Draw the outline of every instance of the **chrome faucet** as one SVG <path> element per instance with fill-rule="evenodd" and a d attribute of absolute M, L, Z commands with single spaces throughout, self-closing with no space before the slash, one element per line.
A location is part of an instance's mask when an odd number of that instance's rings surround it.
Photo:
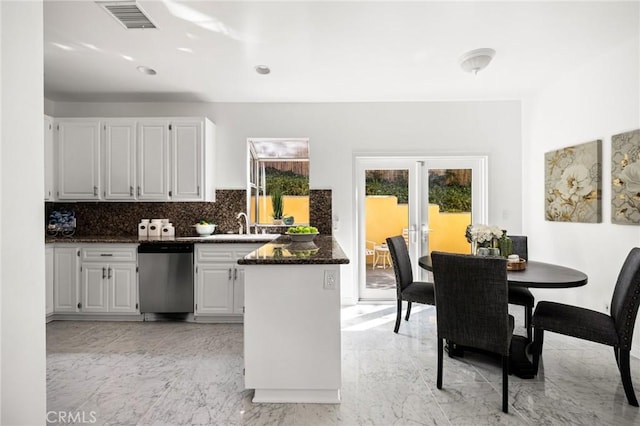
<path fill-rule="evenodd" d="M 242 217 L 244 217 L 245 227 L 245 233 L 247 234 L 251 233 L 249 231 L 249 220 L 246 214 L 247 213 L 241 212 L 237 214 L 236 218 L 239 219 Z"/>

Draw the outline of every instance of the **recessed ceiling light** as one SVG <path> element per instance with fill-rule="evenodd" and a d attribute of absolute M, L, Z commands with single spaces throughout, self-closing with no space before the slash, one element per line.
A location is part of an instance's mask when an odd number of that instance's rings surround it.
<path fill-rule="evenodd" d="M 73 51 L 74 49 L 73 47 L 60 43 L 52 42 L 53 45 L 63 50 L 69 51 Z"/>
<path fill-rule="evenodd" d="M 263 75 L 269 74 L 271 71 L 269 67 L 265 65 L 258 65 L 254 67 L 257 73 Z"/>
<path fill-rule="evenodd" d="M 144 66 L 138 66 L 137 69 L 140 72 L 144 74 L 151 75 L 156 75 L 157 73 L 154 69 Z"/>
<path fill-rule="evenodd" d="M 92 44 L 88 43 L 80 43 L 87 48 L 95 51 L 99 51 L 100 49 L 96 46 Z"/>

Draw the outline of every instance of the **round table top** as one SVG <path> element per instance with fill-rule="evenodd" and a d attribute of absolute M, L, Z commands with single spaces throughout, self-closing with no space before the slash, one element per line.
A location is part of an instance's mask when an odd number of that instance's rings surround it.
<path fill-rule="evenodd" d="M 563 288 L 578 287 L 586 285 L 588 280 L 587 275 L 580 271 L 570 268 L 554 264 L 535 261 L 527 261 L 526 268 L 520 271 L 507 271 L 507 278 L 509 285 L 532 288 Z M 419 266 L 425 269 L 431 271 L 432 269 L 430 256 L 424 256 L 419 258 Z"/>

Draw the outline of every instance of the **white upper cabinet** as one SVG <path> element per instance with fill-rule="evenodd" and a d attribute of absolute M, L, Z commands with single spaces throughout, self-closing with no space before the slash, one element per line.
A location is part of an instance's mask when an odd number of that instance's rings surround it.
<path fill-rule="evenodd" d="M 58 121 L 58 199 L 66 200 L 215 201 L 214 173 L 215 125 L 205 118 L 93 118 L 89 119 L 64 119 Z"/>
<path fill-rule="evenodd" d="M 58 169 L 58 200 L 96 200 L 100 198 L 100 121 L 93 119 L 79 120 L 59 120 L 56 126 L 57 131 Z"/>
<path fill-rule="evenodd" d="M 202 152 L 204 148 L 203 139 L 203 121 L 199 120 L 173 120 L 171 124 L 171 143 L 172 167 L 171 171 L 172 179 L 172 199 L 177 201 L 188 200 L 199 200 L 203 199 L 202 195 L 203 185 L 202 179 L 203 159 Z"/>
<path fill-rule="evenodd" d="M 53 118 L 44 115 L 44 147 L 45 169 L 44 199 L 47 201 L 53 201 L 55 198 L 55 167 L 54 144 L 54 123 Z"/>
<path fill-rule="evenodd" d="M 142 200 L 169 200 L 169 165 L 168 130 L 169 122 L 165 120 L 143 119 L 138 122 L 138 146 L 137 177 L 138 181 L 137 190 L 137 199 Z"/>
<path fill-rule="evenodd" d="M 136 128 L 137 122 L 134 120 L 109 120 L 104 122 L 103 129 L 104 187 L 103 192 L 104 199 L 109 200 L 131 200 L 135 199 L 136 189 Z"/>

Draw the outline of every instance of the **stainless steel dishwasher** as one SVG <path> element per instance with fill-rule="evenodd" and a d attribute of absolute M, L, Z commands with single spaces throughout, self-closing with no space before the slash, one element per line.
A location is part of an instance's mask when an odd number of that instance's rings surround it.
<path fill-rule="evenodd" d="M 192 313 L 194 309 L 193 254 L 193 244 L 159 243 L 141 243 L 138 248 L 140 313 Z"/>

